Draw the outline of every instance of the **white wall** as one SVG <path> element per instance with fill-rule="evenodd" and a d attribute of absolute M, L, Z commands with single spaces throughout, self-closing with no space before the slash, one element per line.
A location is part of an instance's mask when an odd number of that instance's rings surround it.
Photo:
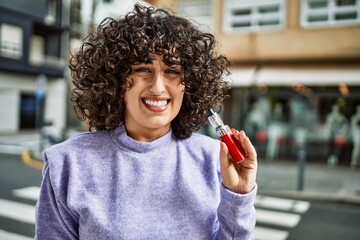
<path fill-rule="evenodd" d="M 0 132 L 9 133 L 16 132 L 18 128 L 19 122 L 19 117 L 18 117 L 20 110 L 19 112 L 20 102 L 19 91 L 14 89 L 0 89 Z"/>
<path fill-rule="evenodd" d="M 66 82 L 64 79 L 60 78 L 61 79 L 55 79 L 47 82 L 46 93 L 45 117 L 45 121 L 49 120 L 53 122 L 53 123 L 58 129 L 62 129 L 66 127 L 66 119 L 67 95 L 68 95 L 67 91 Z"/>
<path fill-rule="evenodd" d="M 133 9 L 134 4 L 138 2 L 144 5 L 150 5 L 147 2 L 139 0 L 113 0 L 113 1 L 109 3 L 100 1 L 98 1 L 97 7 L 95 13 L 95 24 L 97 25 L 106 17 L 110 17 L 117 18 L 124 15 Z M 81 5 L 82 3 L 81 14 L 82 20 L 85 28 L 85 32 L 91 20 L 91 18 L 92 1 L 86 0 L 82 0 Z"/>
<path fill-rule="evenodd" d="M 0 71 L 0 132 L 7 133 L 15 133 L 19 131 L 20 121 L 20 101 L 21 93 L 35 93 L 36 89 L 36 76 L 32 76 L 8 73 Z M 67 93 L 66 81 L 64 78 L 54 79 L 49 79 L 48 77 L 46 85 L 45 120 L 52 120 L 57 127 L 62 128 L 66 127 L 66 119 Z"/>

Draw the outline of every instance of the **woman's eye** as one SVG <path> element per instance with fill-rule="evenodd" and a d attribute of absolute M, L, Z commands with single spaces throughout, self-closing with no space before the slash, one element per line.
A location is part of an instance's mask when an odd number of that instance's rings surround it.
<path fill-rule="evenodd" d="M 151 72 L 150 69 L 144 67 L 140 67 L 135 69 L 132 71 L 139 73 L 150 73 Z"/>
<path fill-rule="evenodd" d="M 170 68 L 172 69 L 168 69 L 167 68 L 166 73 L 171 74 L 176 74 L 176 75 L 180 74 L 180 71 L 176 69 L 174 69 Z"/>

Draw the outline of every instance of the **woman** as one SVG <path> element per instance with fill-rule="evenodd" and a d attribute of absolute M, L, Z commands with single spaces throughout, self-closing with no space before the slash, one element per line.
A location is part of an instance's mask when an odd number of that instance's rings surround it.
<path fill-rule="evenodd" d="M 226 74 L 229 63 L 225 57 L 216 55 L 214 35 L 199 31 L 187 20 L 170 14 L 166 11 L 135 5 L 133 12 L 118 20 L 108 18 L 101 23 L 96 32 L 91 33 L 70 63 L 74 85 L 73 98 L 78 115 L 89 123 L 91 132 L 78 135 L 48 149 L 44 153 L 43 180 L 36 213 L 36 239 L 237 239 L 254 239 L 255 210 L 253 205 L 256 193 L 256 183 L 257 159 L 255 150 L 243 131 L 232 131 L 245 150 L 248 157 L 239 164 L 234 164 L 226 146 L 217 140 L 195 133 L 207 119 L 207 109 L 218 106 L 225 96 L 226 85 L 222 78 Z"/>

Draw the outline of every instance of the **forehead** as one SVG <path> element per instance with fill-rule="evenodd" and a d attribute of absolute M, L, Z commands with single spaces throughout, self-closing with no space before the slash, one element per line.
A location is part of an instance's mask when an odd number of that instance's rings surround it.
<path fill-rule="evenodd" d="M 153 54 L 155 53 L 149 53 L 149 55 L 150 59 L 154 62 L 155 61 L 163 61 L 163 57 L 164 59 L 163 55 Z"/>
<path fill-rule="evenodd" d="M 154 64 L 154 62 L 160 62 L 160 64 L 164 64 L 170 66 L 175 66 L 173 65 L 180 66 L 181 68 L 180 61 L 177 59 L 173 58 L 164 56 L 165 55 L 161 55 L 153 53 L 149 53 L 148 57 L 147 59 L 143 61 L 136 62 L 132 65 L 145 64 Z"/>

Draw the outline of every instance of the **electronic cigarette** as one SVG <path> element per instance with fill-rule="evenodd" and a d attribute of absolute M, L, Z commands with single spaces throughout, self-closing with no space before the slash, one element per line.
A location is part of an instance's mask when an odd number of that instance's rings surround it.
<path fill-rule="evenodd" d="M 234 135 L 229 126 L 224 124 L 219 115 L 211 109 L 208 112 L 208 119 L 211 124 L 220 138 L 227 146 L 231 155 L 236 163 L 238 163 L 244 159 L 246 155 L 244 150 L 237 139 L 235 139 Z"/>

